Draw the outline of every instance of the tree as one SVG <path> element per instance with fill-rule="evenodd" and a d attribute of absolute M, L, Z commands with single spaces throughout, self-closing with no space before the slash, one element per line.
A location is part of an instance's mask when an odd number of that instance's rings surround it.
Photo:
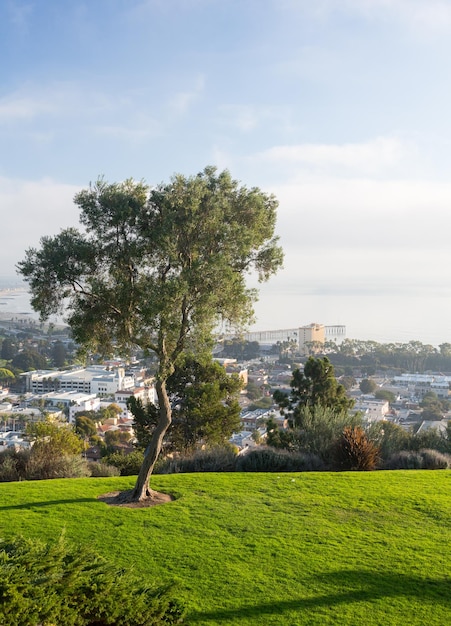
<path fill-rule="evenodd" d="M 87 439 L 96 436 L 97 430 L 95 423 L 92 419 L 85 415 L 80 414 L 76 416 L 75 423 L 75 432 L 79 435 Z"/>
<path fill-rule="evenodd" d="M 166 447 L 168 451 L 187 452 L 192 450 L 200 443 L 213 446 L 226 443 L 234 431 L 239 430 L 241 408 L 237 399 L 242 386 L 242 380 L 235 374 L 229 376 L 221 365 L 210 358 L 203 360 L 188 356 L 167 381 L 167 388 L 173 408 L 172 413 L 172 423 L 168 431 Z M 145 405 L 131 397 L 129 405 L 135 419 L 135 431 L 140 445 L 146 447 L 150 443 L 152 431 L 156 424 L 158 414 L 155 406 Z"/>
<path fill-rule="evenodd" d="M 372 394 L 377 389 L 377 385 L 375 381 L 371 379 L 366 378 L 361 381 L 359 386 L 360 390 L 363 394 Z"/>
<path fill-rule="evenodd" d="M 385 389 L 377 389 L 374 394 L 375 399 L 381 400 L 385 400 L 391 403 L 395 402 L 396 398 L 395 394 L 389 390 Z"/>
<path fill-rule="evenodd" d="M 60 341 L 56 341 L 52 348 L 52 353 L 51 351 L 53 363 L 56 368 L 63 367 L 65 364 L 67 356 L 67 352 L 64 344 Z"/>
<path fill-rule="evenodd" d="M 172 421 L 172 410 L 166 384 L 186 349 L 199 353 L 210 347 L 214 329 L 221 320 L 239 328 L 252 320 L 256 290 L 247 288 L 246 274 L 255 269 L 260 281 L 268 279 L 282 264 L 283 254 L 274 235 L 277 200 L 259 189 L 240 186 L 227 171 L 218 174 L 214 168 L 209 167 L 194 177 L 174 176 L 168 184 L 161 184 L 151 189 L 143 183 L 132 180 L 111 184 L 101 180 L 75 196 L 84 233 L 72 228 L 61 231 L 59 235 L 41 238 L 41 248 L 28 250 L 24 260 L 18 264 L 18 271 L 29 284 L 32 306 L 45 319 L 67 306 L 69 324 L 75 341 L 87 350 L 126 353 L 138 347 L 157 356 L 156 387 L 158 400 L 158 422 L 130 499 L 139 500 L 152 496 L 149 480 L 162 446 L 164 436 Z"/>
<path fill-rule="evenodd" d="M 79 454 L 83 448 L 83 442 L 77 435 L 72 427 L 67 424 L 60 424 L 49 419 L 28 424 L 26 430 L 27 435 L 34 443 L 32 450 L 33 454 L 37 455 L 38 453 L 48 457 L 52 457 Z"/>
<path fill-rule="evenodd" d="M 422 415 L 422 419 L 430 421 L 438 421 L 443 418 L 443 414 L 448 407 L 448 404 L 446 400 L 444 401 L 440 400 L 437 395 L 433 392 L 427 392 L 423 397 L 419 405 L 423 408 Z"/>
<path fill-rule="evenodd" d="M 1 349 L 1 358 L 4 360 L 11 360 L 17 353 L 17 349 L 13 341 L 9 337 L 5 337 L 2 342 Z"/>
<path fill-rule="evenodd" d="M 278 390 L 274 393 L 274 398 L 282 410 L 287 409 L 291 412 L 295 422 L 304 407 L 310 407 L 314 412 L 317 407 L 328 408 L 338 414 L 348 411 L 354 405 L 354 401 L 347 397 L 345 387 L 337 382 L 334 373 L 334 368 L 327 357 L 319 358 L 309 357 L 304 366 L 304 370 L 298 369 L 294 370 L 290 384 L 291 390 L 289 396 Z"/>
<path fill-rule="evenodd" d="M 13 367 L 17 368 L 23 371 L 37 370 L 46 368 L 47 362 L 45 357 L 34 349 L 25 349 L 17 354 L 12 360 L 11 363 Z"/>
<path fill-rule="evenodd" d="M 13 372 L 6 368 L 0 368 L 0 383 L 16 378 Z"/>
<path fill-rule="evenodd" d="M 340 378 L 340 383 L 344 386 L 347 391 L 351 390 L 356 384 L 356 379 L 351 375 L 345 375 Z"/>

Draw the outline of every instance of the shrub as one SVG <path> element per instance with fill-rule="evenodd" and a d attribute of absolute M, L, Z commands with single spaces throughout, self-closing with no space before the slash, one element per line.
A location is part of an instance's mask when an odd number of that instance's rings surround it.
<path fill-rule="evenodd" d="M 112 477 L 121 475 L 120 469 L 112 465 L 102 462 L 89 462 L 88 465 L 90 472 L 91 477 Z"/>
<path fill-rule="evenodd" d="M 5 482 L 18 481 L 20 478 L 18 470 L 16 461 L 12 455 L 7 454 L 3 453 L 1 456 L 3 457 L 0 463 L 0 482 Z"/>
<path fill-rule="evenodd" d="M 0 453 L 0 482 L 7 482 L 18 481 L 25 478 L 25 468 L 30 455 L 30 450 L 17 450 L 10 448 Z"/>
<path fill-rule="evenodd" d="M 0 601 L 2 608 L 2 626 L 36 626 L 45 624 L 71 626 L 149 626 L 178 624 L 182 623 L 183 609 L 174 597 L 172 588 L 148 588 L 130 574 L 116 568 L 101 557 L 80 546 L 70 548 L 62 536 L 57 542 L 45 544 L 18 537 L 10 541 L 0 540 Z"/>
<path fill-rule="evenodd" d="M 423 469 L 430 469 L 434 470 L 439 469 L 448 469 L 451 464 L 451 457 L 436 450 L 426 449 L 421 449 L 420 452 L 423 462 Z"/>
<path fill-rule="evenodd" d="M 144 452 L 140 450 L 137 450 L 128 454 L 124 454 L 120 452 L 112 452 L 104 457 L 104 462 L 119 469 L 121 476 L 137 475 L 138 474 L 144 458 Z"/>
<path fill-rule="evenodd" d="M 90 476 L 90 472 L 87 461 L 78 455 L 70 455 L 51 457 L 46 454 L 41 454 L 33 450 L 25 467 L 25 474 L 24 478 L 27 480 L 36 480 L 62 478 L 77 478 Z"/>
<path fill-rule="evenodd" d="M 205 450 L 201 450 L 189 456 L 181 457 L 167 458 L 157 465 L 155 473 L 165 474 L 178 473 L 205 472 L 228 472 L 235 471 L 235 466 L 237 457 L 236 452 L 230 445 L 226 447 L 217 447 Z"/>
<path fill-rule="evenodd" d="M 377 446 L 369 440 L 364 430 L 360 427 L 349 427 L 344 429 L 343 433 L 334 446 L 333 451 L 333 460 L 337 468 L 341 470 L 355 470 L 366 471 L 375 469 L 379 459 L 379 450 Z"/>
<path fill-rule="evenodd" d="M 236 467 L 236 471 L 249 472 L 267 472 L 316 471 L 324 469 L 324 464 L 318 455 L 299 452 L 292 452 L 266 447 L 258 447 L 238 456 Z"/>
<path fill-rule="evenodd" d="M 384 464 L 384 469 L 398 470 L 399 469 L 422 469 L 423 460 L 419 452 L 407 450 L 403 450 L 392 455 L 390 457 Z"/>
<path fill-rule="evenodd" d="M 448 469 L 451 465 L 451 458 L 449 455 L 443 454 L 435 450 L 427 449 L 423 449 L 418 451 L 411 451 L 404 450 L 392 455 L 384 465 L 384 469 L 390 469 L 394 470 L 401 469 L 430 469 L 434 470 L 443 469 Z"/>

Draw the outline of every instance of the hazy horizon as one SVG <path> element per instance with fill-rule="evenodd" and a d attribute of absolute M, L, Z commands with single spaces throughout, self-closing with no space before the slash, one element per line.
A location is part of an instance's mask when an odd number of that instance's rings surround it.
<path fill-rule="evenodd" d="M 292 303 L 296 301 L 292 294 L 285 295 L 282 291 L 271 290 L 271 284 L 269 283 L 260 289 L 260 297 L 255 306 L 257 321 L 250 329 L 258 331 L 295 328 L 315 322 L 327 325 L 346 325 L 346 337 L 351 339 L 372 340 L 382 343 L 398 342 L 403 343 L 414 340 L 437 347 L 442 343 L 451 343 L 451 337 L 446 335 L 444 326 L 451 313 L 451 300 L 447 298 L 437 298 L 436 304 L 442 303 L 447 306 L 438 306 L 434 308 L 431 301 L 431 317 L 425 325 L 421 312 L 422 298 L 413 296 L 409 299 L 392 296 L 388 297 L 386 306 L 381 308 L 374 300 L 380 296 L 370 296 L 366 298 L 356 295 L 351 295 L 340 299 L 341 308 L 337 309 L 335 296 L 304 294 L 298 295 L 299 310 L 293 310 Z M 8 304 L 0 307 L 0 312 L 30 312 L 35 318 L 37 314 L 32 311 L 28 294 L 9 300 Z M 0 289 L 15 288 L 27 290 L 27 286 L 19 279 L 0 277 Z M 402 325 L 397 318 L 393 319 L 392 310 L 406 305 L 409 307 L 408 324 Z M 274 306 L 274 300 L 279 303 L 280 307 Z"/>

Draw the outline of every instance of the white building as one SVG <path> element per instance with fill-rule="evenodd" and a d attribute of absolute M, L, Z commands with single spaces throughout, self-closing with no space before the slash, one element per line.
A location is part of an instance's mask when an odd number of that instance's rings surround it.
<path fill-rule="evenodd" d="M 389 402 L 384 400 L 368 399 L 365 398 L 357 400 L 353 410 L 363 413 L 364 419 L 367 423 L 371 423 L 386 420 L 390 411 Z"/>
<path fill-rule="evenodd" d="M 157 402 L 156 394 L 154 386 L 149 387 L 139 387 L 128 390 L 118 391 L 115 394 L 115 402 L 122 410 L 120 417 L 124 419 L 132 419 L 133 416 L 127 407 L 127 402 L 131 396 L 141 400 L 145 404 L 149 402 L 156 404 Z"/>
<path fill-rule="evenodd" d="M 346 337 L 346 327 L 343 325 L 333 325 L 331 326 L 319 324 L 310 324 L 295 328 L 249 332 L 244 335 L 244 339 L 248 341 L 256 341 L 263 346 L 269 346 L 279 343 L 288 342 L 295 342 L 300 350 L 305 342 L 314 341 L 332 341 L 338 345 L 341 344 Z"/>
<path fill-rule="evenodd" d="M 46 370 L 31 371 L 20 375 L 25 379 L 26 391 L 41 394 L 53 391 L 77 391 L 83 393 L 105 396 L 114 394 L 117 390 L 129 389 L 134 387 L 134 380 L 133 376 L 126 376 L 124 368 L 119 368 L 112 370 L 105 366 L 98 365 L 66 371 Z"/>

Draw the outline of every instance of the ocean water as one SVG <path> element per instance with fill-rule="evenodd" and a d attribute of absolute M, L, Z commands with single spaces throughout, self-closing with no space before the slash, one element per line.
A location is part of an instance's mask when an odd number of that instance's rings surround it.
<path fill-rule="evenodd" d="M 272 294 L 270 290 L 266 289 L 261 292 L 259 301 L 255 304 L 256 322 L 250 329 L 256 331 L 294 328 L 315 322 L 327 325 L 346 325 L 346 337 L 353 339 L 372 340 L 380 343 L 418 341 L 435 346 L 445 343 L 451 343 L 451 298 L 440 296 L 395 296 L 385 297 L 376 295 L 364 297 L 360 296 L 318 295 L 298 295 L 291 293 Z M 5 319 L 6 314 L 29 316 L 33 319 L 38 319 L 38 314 L 31 309 L 30 298 L 25 286 L 17 281 L 0 281 L 0 318 Z M 61 318 L 52 321 L 61 322 Z"/>

